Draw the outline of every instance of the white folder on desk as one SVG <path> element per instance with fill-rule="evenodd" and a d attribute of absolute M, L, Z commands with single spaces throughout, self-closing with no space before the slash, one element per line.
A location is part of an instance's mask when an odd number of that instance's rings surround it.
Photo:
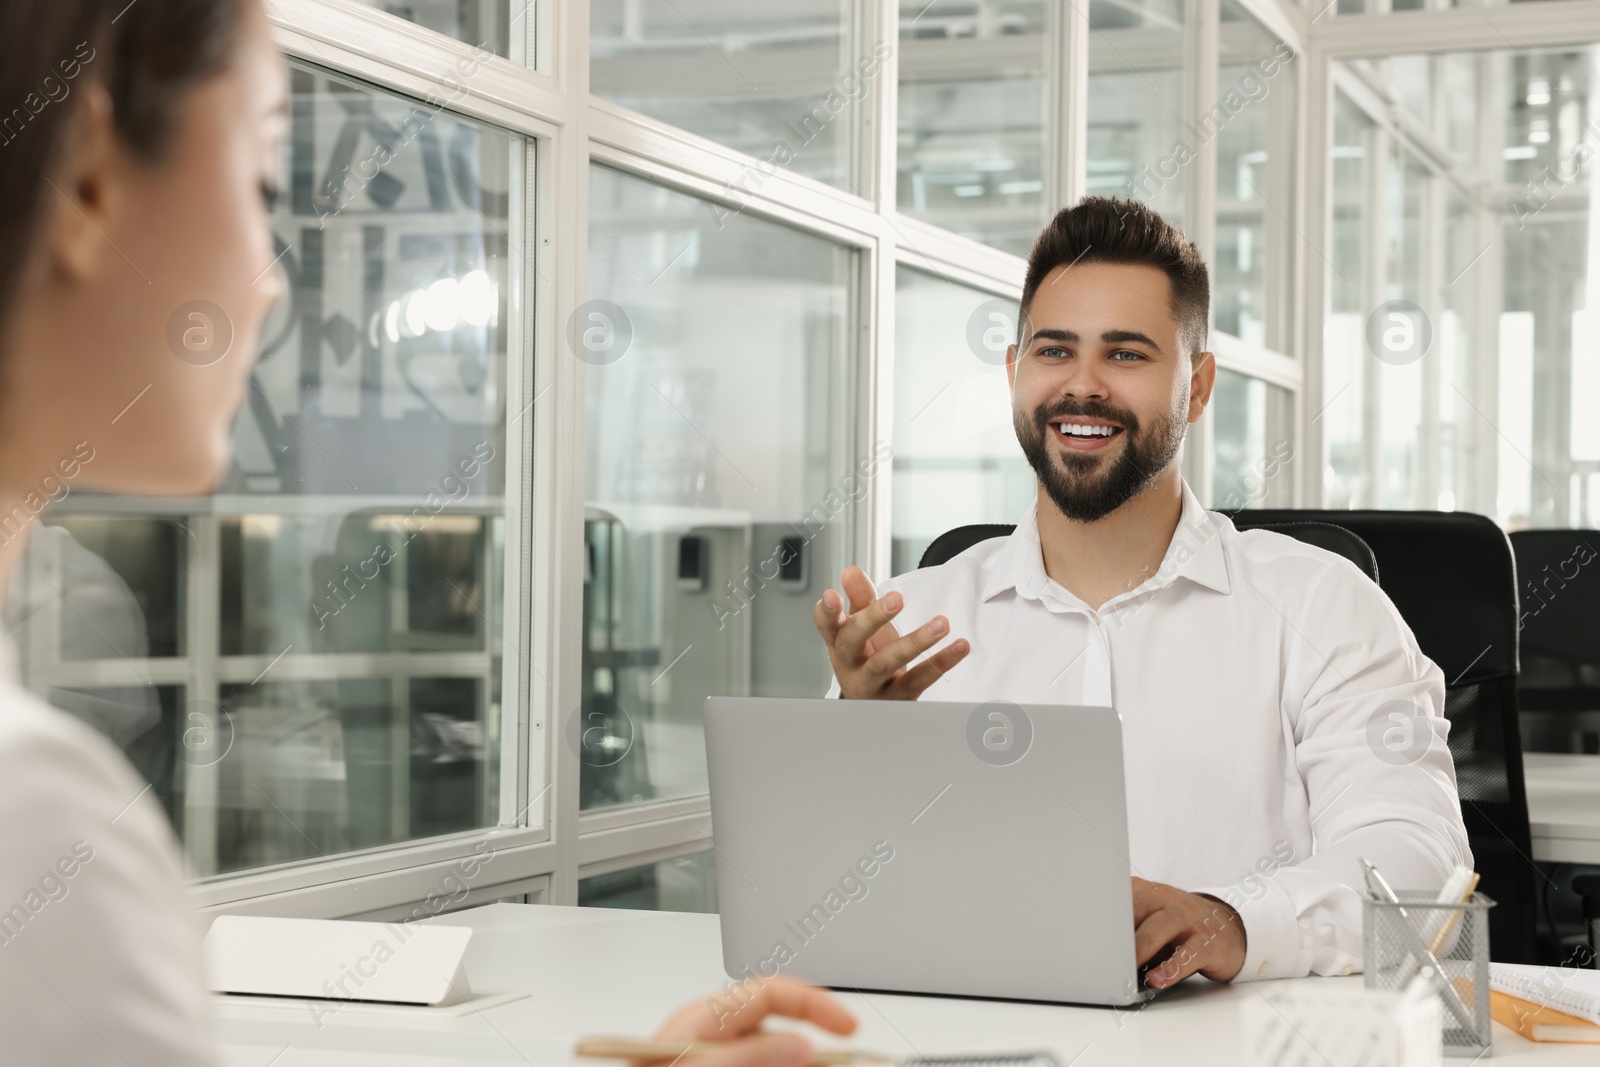
<path fill-rule="evenodd" d="M 333 1000 L 445 1006 L 458 1003 L 471 997 L 464 966 L 464 955 L 473 931 L 466 927 L 247 916 L 218 916 L 204 941 L 210 987 L 215 992 Z"/>

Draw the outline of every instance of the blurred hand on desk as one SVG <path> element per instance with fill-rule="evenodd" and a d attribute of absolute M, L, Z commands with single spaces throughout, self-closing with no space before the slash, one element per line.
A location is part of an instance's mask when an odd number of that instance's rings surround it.
<path fill-rule="evenodd" d="M 672 1015 L 657 1033 L 657 1039 L 702 1042 L 726 1042 L 725 1049 L 693 1057 L 695 1067 L 801 1067 L 811 1062 L 812 1044 L 799 1034 L 762 1031 L 761 1024 L 766 1017 L 774 1015 L 806 1021 L 834 1034 L 847 1035 L 855 1031 L 858 1021 L 840 1001 L 823 989 L 779 975 L 751 989 L 749 984 L 734 987 L 738 994 L 726 993 L 688 1004 Z"/>

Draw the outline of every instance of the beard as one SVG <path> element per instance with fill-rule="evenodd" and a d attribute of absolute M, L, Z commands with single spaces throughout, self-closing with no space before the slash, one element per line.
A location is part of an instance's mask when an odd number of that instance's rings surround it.
<path fill-rule="evenodd" d="M 1066 518 L 1081 522 L 1092 522 L 1103 518 L 1143 491 L 1177 457 L 1188 423 L 1177 407 L 1154 420 L 1146 429 L 1132 412 L 1101 403 L 1066 401 L 1049 409 L 1037 408 L 1031 418 L 1014 408 L 1014 428 L 1023 451 L 1047 495 Z M 1071 416 L 1106 419 L 1121 427 L 1125 445 L 1116 460 L 1108 460 L 1098 452 L 1081 454 L 1055 445 L 1053 424 Z"/>

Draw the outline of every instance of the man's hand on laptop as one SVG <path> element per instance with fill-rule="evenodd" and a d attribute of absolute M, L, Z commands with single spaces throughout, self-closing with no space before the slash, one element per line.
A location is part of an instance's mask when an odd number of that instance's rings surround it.
<path fill-rule="evenodd" d="M 1172 886 L 1135 877 L 1132 881 L 1137 964 L 1142 968 L 1153 961 L 1160 961 L 1143 975 L 1147 986 L 1154 989 L 1165 989 L 1198 972 L 1215 981 L 1228 981 L 1238 974 L 1245 960 L 1246 936 L 1242 921 L 1233 907 L 1215 898 L 1189 893 Z"/>
<path fill-rule="evenodd" d="M 914 699 L 969 653 L 970 644 L 962 638 L 908 670 L 906 665 L 945 637 L 950 626 L 945 616 L 937 616 L 902 638 L 892 621 L 903 607 L 903 597 L 894 591 L 878 599 L 873 584 L 862 569 L 853 565 L 842 572 L 841 584 L 850 601 L 847 607 L 837 590 L 827 589 L 814 609 L 814 622 L 828 649 L 834 672 L 840 684 L 842 697 L 857 699 Z"/>
<path fill-rule="evenodd" d="M 811 1062 L 813 1050 L 809 1041 L 800 1034 L 764 1031 L 760 1028 L 765 1017 L 776 1015 L 801 1020 L 836 1034 L 847 1035 L 856 1030 L 857 1020 L 841 1002 L 824 989 L 781 975 L 760 982 L 753 990 L 748 982 L 732 990 L 686 1005 L 669 1018 L 657 1034 L 657 1039 L 690 1042 L 725 1042 L 724 1047 L 691 1058 L 695 1067 L 800 1067 Z"/>

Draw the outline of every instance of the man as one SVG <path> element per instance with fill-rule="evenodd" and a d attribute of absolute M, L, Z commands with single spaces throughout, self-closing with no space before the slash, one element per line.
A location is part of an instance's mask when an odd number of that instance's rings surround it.
<path fill-rule="evenodd" d="M 880 593 L 858 566 L 841 575 L 849 606 L 830 588 L 813 610 L 836 676 L 829 696 L 884 699 L 987 700 L 1114 706 L 1123 720 L 1137 958 L 1150 987 L 1165 988 L 1196 972 L 1218 981 L 1349 973 L 1362 967 L 1361 856 L 1369 857 L 1399 888 L 1438 888 L 1456 863 L 1471 864 L 1448 748 L 1443 679 L 1383 592 L 1345 559 L 1270 531 L 1237 531 L 1227 517 L 1203 509 L 1178 472 L 1181 440 L 1209 403 L 1217 369 L 1206 343 L 1210 281 L 1198 250 L 1182 233 L 1136 202 L 1091 197 L 1057 215 L 1032 247 L 1023 293 L 1017 343 L 1007 352 L 1015 431 L 1038 480 L 1037 496 L 1010 537 L 983 541 L 944 564 L 890 578 Z M 1420 728 L 1415 761 L 1402 765 L 1380 758 L 1368 740 L 1398 707 Z"/>

